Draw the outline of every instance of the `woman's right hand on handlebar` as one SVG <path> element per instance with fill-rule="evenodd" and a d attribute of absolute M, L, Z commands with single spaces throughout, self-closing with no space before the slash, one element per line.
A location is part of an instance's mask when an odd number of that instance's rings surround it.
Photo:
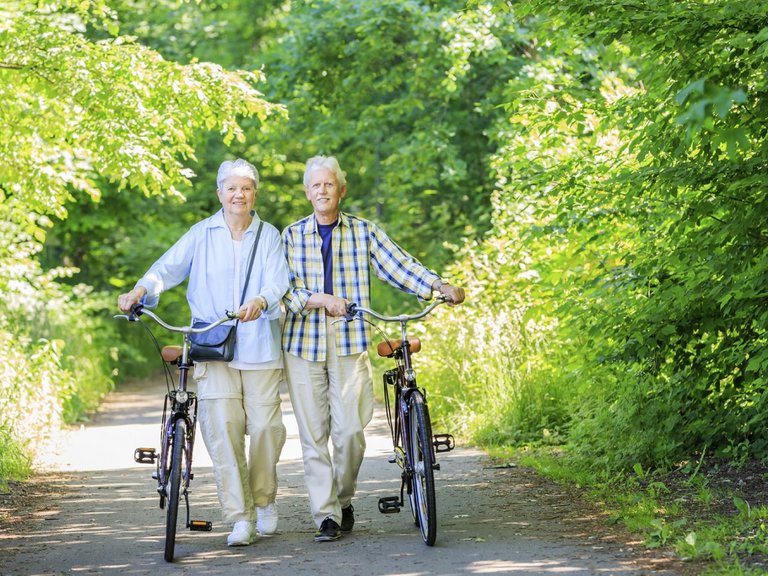
<path fill-rule="evenodd" d="M 143 299 L 147 292 L 144 287 L 137 287 L 127 293 L 119 295 L 117 303 L 120 310 L 127 313 L 131 311 L 132 306 L 138 303 Z"/>

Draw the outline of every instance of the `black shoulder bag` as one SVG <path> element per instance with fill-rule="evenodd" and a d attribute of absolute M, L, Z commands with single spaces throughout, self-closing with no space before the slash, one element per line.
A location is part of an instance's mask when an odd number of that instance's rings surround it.
<path fill-rule="evenodd" d="M 231 362 L 234 357 L 238 319 L 234 324 L 221 325 L 208 331 L 190 335 L 191 346 L 190 356 L 193 361 L 200 362 Z M 252 247 L 244 286 L 241 297 L 240 306 L 242 306 L 247 290 L 257 247 L 262 230 L 263 222 L 259 222 L 256 238 Z M 197 321 L 193 323 L 193 329 L 207 326 L 210 322 Z"/>

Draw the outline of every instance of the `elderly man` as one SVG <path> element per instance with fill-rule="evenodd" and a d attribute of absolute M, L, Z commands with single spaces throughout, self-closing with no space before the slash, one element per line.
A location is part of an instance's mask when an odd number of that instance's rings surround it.
<path fill-rule="evenodd" d="M 338 540 L 342 532 L 351 531 L 354 524 L 352 500 L 365 450 L 364 429 L 372 417 L 373 403 L 371 369 L 367 351 L 369 336 L 365 323 L 333 323 L 330 318 L 344 316 L 349 301 L 370 307 L 370 269 L 381 279 L 405 292 L 429 299 L 436 290 L 456 305 L 464 300 L 464 289 L 450 285 L 398 246 L 376 224 L 340 211 L 341 203 L 347 192 L 345 175 L 334 157 L 316 156 L 307 162 L 304 178 L 306 196 L 313 206 L 313 214 L 287 227 L 282 234 L 290 277 L 290 287 L 284 298 L 287 310 L 283 336 L 284 359 L 289 393 L 300 433 L 306 482 L 314 521 L 318 529 L 314 539 L 319 542 Z M 329 448 L 329 437 L 333 447 L 333 456 Z"/>

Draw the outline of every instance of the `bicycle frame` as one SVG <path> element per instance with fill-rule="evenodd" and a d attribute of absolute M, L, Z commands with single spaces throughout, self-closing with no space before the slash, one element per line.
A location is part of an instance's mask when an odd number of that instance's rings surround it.
<path fill-rule="evenodd" d="M 402 346 L 394 350 L 391 356 L 395 362 L 395 368 L 384 373 L 384 378 L 389 377 L 390 381 L 385 383 L 392 385 L 394 390 L 394 402 L 396 409 L 394 413 L 394 422 L 392 421 L 388 392 L 385 388 L 385 396 L 387 412 L 393 444 L 401 447 L 410 445 L 410 418 L 409 403 L 411 394 L 418 390 L 426 400 L 426 390 L 418 388 L 416 380 L 416 373 L 412 366 L 411 353 L 411 344 L 406 337 L 405 322 L 401 322 Z M 405 468 L 407 474 L 412 475 L 414 464 L 410 452 L 405 450 Z M 439 469 L 436 459 L 434 449 L 430 449 L 430 459 L 433 469 Z"/>
<path fill-rule="evenodd" d="M 183 447 L 184 473 L 182 477 L 182 492 L 185 499 L 186 513 L 186 526 L 191 527 L 188 491 L 190 482 L 193 477 L 191 470 L 195 436 L 194 432 L 197 418 L 197 398 L 195 393 L 187 390 L 187 383 L 189 371 L 193 364 L 189 358 L 190 338 L 187 332 L 183 339 L 182 353 L 176 360 L 179 372 L 178 386 L 169 390 L 165 397 L 161 427 L 161 453 L 157 463 L 158 492 L 161 497 L 161 509 L 166 496 L 169 479 L 166 475 L 166 467 L 163 463 L 168 462 L 169 458 L 177 420 L 181 419 L 185 420 L 187 433 Z M 172 347 L 165 347 L 163 356 L 167 361 L 174 362 L 172 356 L 175 351 Z M 202 529 L 210 530 L 211 526 L 208 522 Z"/>
<path fill-rule="evenodd" d="M 448 434 L 433 435 L 426 400 L 426 391 L 418 386 L 411 356 L 422 348 L 419 340 L 408 341 L 406 323 L 424 317 L 439 305 L 445 302 L 445 298 L 438 298 L 418 314 L 411 315 L 385 316 L 369 309 L 351 304 L 346 318 L 349 322 L 359 313 L 366 313 L 381 321 L 399 323 L 401 339 L 393 342 L 387 339 L 378 345 L 377 351 L 380 356 L 394 359 L 395 367 L 384 372 L 385 395 L 387 418 L 392 438 L 394 453 L 390 461 L 398 464 L 401 469 L 400 497 L 384 497 L 379 500 L 379 510 L 383 513 L 399 512 L 404 503 L 404 493 L 407 492 L 415 523 L 420 528 L 425 544 L 432 546 L 436 537 L 436 507 L 433 471 L 441 469 L 436 459 L 436 452 L 452 450 L 454 446 L 453 437 Z M 394 389 L 394 417 L 390 400 L 389 385 Z"/>
<path fill-rule="evenodd" d="M 161 509 L 167 508 L 165 554 L 165 561 L 173 561 L 179 498 L 183 494 L 186 511 L 186 528 L 195 531 L 209 531 L 213 528 L 210 521 L 190 520 L 189 485 L 193 478 L 192 463 L 197 415 L 197 396 L 187 388 L 190 367 L 194 364 L 190 356 L 192 334 L 205 332 L 237 317 L 236 313 L 227 312 L 225 316 L 206 326 L 199 328 L 188 326 L 179 327 L 170 325 L 138 303 L 132 307 L 130 315 L 118 315 L 114 317 L 140 322 L 139 317 L 144 314 L 168 331 L 182 334 L 182 345 L 164 346 L 161 351 L 150 330 L 145 326 L 156 345 L 164 362 L 167 390 L 164 402 L 161 429 L 160 454 L 153 448 L 137 448 L 134 453 L 134 460 L 139 463 L 156 464 L 156 472 L 152 475 L 157 481 L 157 491 L 160 497 L 159 505 Z M 178 387 L 169 369 L 168 364 L 175 364 L 179 372 Z"/>

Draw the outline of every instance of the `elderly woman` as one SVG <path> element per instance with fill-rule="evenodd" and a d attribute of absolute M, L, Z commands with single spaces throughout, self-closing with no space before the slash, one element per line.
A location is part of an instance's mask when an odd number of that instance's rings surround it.
<path fill-rule="evenodd" d="M 194 225 L 148 270 L 131 291 L 118 297 L 118 308 L 128 312 L 133 304 L 143 301 L 147 307 L 157 306 L 161 292 L 176 286 L 189 277 L 187 296 L 193 319 L 211 323 L 229 310 L 239 310 L 235 356 L 231 362 L 197 362 L 193 373 L 198 385 L 199 421 L 204 441 L 211 458 L 224 521 L 234 526 L 227 540 L 229 547 L 252 544 L 257 530 L 263 534 L 273 534 L 277 528 L 277 510 L 275 504 L 277 485 L 276 468 L 286 437 L 280 405 L 279 386 L 283 378 L 280 339 L 280 301 L 290 284 L 279 232 L 271 224 L 261 221 L 253 208 L 257 196 L 259 176 L 255 167 L 242 159 L 222 162 L 217 175 L 217 194 L 223 209 Z M 257 239 L 251 275 L 243 295 L 252 248 Z M 245 434 L 251 438 L 248 457 L 245 448 Z"/>

